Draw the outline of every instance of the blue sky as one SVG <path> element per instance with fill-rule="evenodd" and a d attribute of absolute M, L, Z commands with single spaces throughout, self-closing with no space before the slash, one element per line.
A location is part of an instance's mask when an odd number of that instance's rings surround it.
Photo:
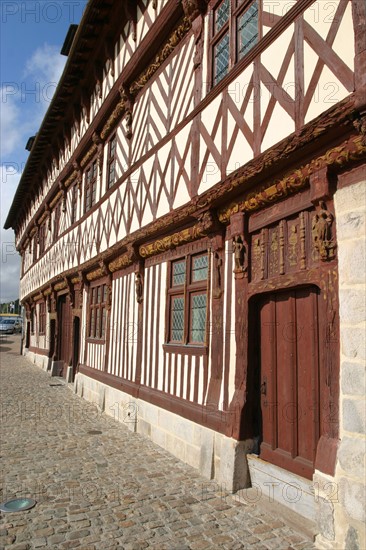
<path fill-rule="evenodd" d="M 49 104 L 67 58 L 59 54 L 70 24 L 79 23 L 88 0 L 0 0 L 1 21 L 0 47 L 1 65 L 0 81 L 1 91 L 0 114 L 1 121 L 0 152 L 1 174 L 0 202 L 1 248 L 0 301 L 5 302 L 16 299 L 19 293 L 19 257 L 14 248 L 14 234 L 12 230 L 4 231 L 3 227 L 25 163 L 29 154 L 25 149 L 28 138 L 36 133 Z"/>

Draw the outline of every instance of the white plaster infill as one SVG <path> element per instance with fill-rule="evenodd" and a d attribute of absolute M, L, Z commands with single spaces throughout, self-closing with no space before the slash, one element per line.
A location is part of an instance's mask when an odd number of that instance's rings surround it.
<path fill-rule="evenodd" d="M 258 501 L 262 496 L 270 503 L 278 503 L 310 521 L 315 523 L 317 519 L 316 495 L 314 493 L 314 486 L 312 481 L 308 480 L 263 460 L 253 453 L 247 456 L 252 487 L 258 494 Z"/>

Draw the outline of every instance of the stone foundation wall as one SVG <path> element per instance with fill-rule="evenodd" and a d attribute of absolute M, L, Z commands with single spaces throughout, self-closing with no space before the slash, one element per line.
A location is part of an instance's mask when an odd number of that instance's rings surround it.
<path fill-rule="evenodd" d="M 340 187 L 337 191 L 335 197 L 336 220 L 339 266 L 340 336 L 340 402 L 339 406 L 340 422 L 340 441 L 335 479 L 334 523 L 336 548 L 354 550 L 366 548 L 365 529 L 366 516 L 365 479 L 366 438 L 365 365 L 366 316 L 365 312 L 366 300 L 365 282 L 366 276 L 366 167 L 361 167 L 340 177 L 339 182 Z"/>
<path fill-rule="evenodd" d="M 47 371 L 49 369 L 50 361 L 48 357 L 44 355 L 41 355 L 25 349 L 23 355 L 26 356 L 29 361 L 39 367 L 43 370 Z"/>

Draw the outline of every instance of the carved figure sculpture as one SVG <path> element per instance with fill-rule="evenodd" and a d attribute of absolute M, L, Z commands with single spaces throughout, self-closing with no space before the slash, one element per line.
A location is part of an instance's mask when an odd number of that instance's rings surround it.
<path fill-rule="evenodd" d="M 325 203 L 322 200 L 319 204 L 321 209 L 313 216 L 312 231 L 313 241 L 315 247 L 318 251 L 322 260 L 324 261 L 329 260 L 334 258 L 334 250 L 335 246 L 332 239 L 332 224 L 334 219 L 333 215 L 326 207 Z"/>
<path fill-rule="evenodd" d="M 238 271 L 243 271 L 244 265 L 244 260 L 245 250 L 243 242 L 241 237 L 236 235 L 233 239 L 233 249 L 235 265 L 235 271 L 240 272 Z"/>
<path fill-rule="evenodd" d="M 222 260 L 217 252 L 214 252 L 213 257 L 214 262 L 213 273 L 213 297 L 216 298 L 220 298 L 222 294 L 221 283 L 221 272 Z"/>
<path fill-rule="evenodd" d="M 143 283 L 141 274 L 139 272 L 135 272 L 135 284 L 136 300 L 138 303 L 142 303 L 143 299 Z"/>

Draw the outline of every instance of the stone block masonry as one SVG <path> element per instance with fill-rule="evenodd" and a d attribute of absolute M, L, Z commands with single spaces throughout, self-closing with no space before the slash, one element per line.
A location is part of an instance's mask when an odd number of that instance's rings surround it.
<path fill-rule="evenodd" d="M 337 491 L 337 499 L 334 503 L 336 540 L 339 548 L 366 549 L 365 525 L 366 519 L 365 479 L 366 440 L 365 397 L 366 317 L 365 313 L 366 299 L 365 281 L 366 282 L 366 167 L 361 167 L 339 177 L 339 188 L 335 195 L 339 269 L 340 335 L 340 440 L 335 480 Z"/>

